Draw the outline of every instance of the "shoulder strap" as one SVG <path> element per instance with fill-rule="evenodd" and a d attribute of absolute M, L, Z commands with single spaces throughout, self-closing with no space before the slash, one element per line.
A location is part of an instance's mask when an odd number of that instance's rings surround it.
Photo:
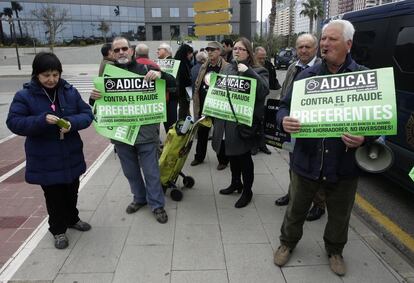
<path fill-rule="evenodd" d="M 238 124 L 238 120 L 235 113 L 233 106 L 231 102 L 230 95 L 227 82 L 228 78 L 228 75 L 226 75 L 226 92 L 227 96 L 230 106 L 231 109 L 237 124 Z"/>

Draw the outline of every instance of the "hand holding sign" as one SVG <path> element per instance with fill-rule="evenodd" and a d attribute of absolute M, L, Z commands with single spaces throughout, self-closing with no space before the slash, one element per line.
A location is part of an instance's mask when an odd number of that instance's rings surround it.
<path fill-rule="evenodd" d="M 94 100 L 97 100 L 101 98 L 102 97 L 100 91 L 97 89 L 93 89 L 91 92 L 90 98 Z"/>
<path fill-rule="evenodd" d="M 161 72 L 152 70 L 151 70 L 145 75 L 144 80 L 148 81 L 158 79 L 162 78 L 161 77 Z"/>
<path fill-rule="evenodd" d="M 341 138 L 344 143 L 347 147 L 348 148 L 354 148 L 358 147 L 363 143 L 365 139 L 364 136 L 356 136 L 348 133 L 344 133 Z"/>
<path fill-rule="evenodd" d="M 300 130 L 301 126 L 299 120 L 295 118 L 288 116 L 287 116 L 283 118 L 282 125 L 285 132 L 290 133 L 298 133 Z"/>
<path fill-rule="evenodd" d="M 248 68 L 245 64 L 241 63 L 238 63 L 237 67 L 239 72 L 242 73 L 246 72 L 248 69 Z"/>

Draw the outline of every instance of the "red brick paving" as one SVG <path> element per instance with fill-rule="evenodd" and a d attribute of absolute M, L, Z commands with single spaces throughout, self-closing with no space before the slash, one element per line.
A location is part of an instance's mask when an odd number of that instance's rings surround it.
<path fill-rule="evenodd" d="M 47 214 L 44 202 L 43 192 L 39 186 L 27 184 L 24 180 L 24 168 L 12 176 L 0 183 L 0 267 L 9 260 L 22 244 L 45 218 Z M 3 175 L 25 160 L 24 147 L 24 137 L 14 137 L 0 145 L 0 176 Z M 91 165 L 109 144 L 108 140 L 98 135 L 92 127 L 80 132 L 84 145 L 84 150 L 85 160 L 88 167 Z M 13 226 L 11 228 L 5 226 Z"/>

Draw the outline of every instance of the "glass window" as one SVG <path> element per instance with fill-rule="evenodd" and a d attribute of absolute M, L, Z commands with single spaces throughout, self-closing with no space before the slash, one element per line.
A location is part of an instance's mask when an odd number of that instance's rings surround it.
<path fill-rule="evenodd" d="M 128 20 L 128 9 L 127 7 L 119 6 L 119 15 L 121 18 L 119 19 L 124 20 Z"/>
<path fill-rule="evenodd" d="M 138 25 L 137 34 L 137 40 L 140 41 L 145 41 L 146 39 L 146 31 L 145 26 L 144 24 L 140 24 Z"/>
<path fill-rule="evenodd" d="M 90 5 L 81 5 L 81 18 L 87 20 L 89 20 L 91 17 L 91 9 Z"/>
<path fill-rule="evenodd" d="M 100 6 L 101 13 L 101 17 L 104 19 L 106 19 L 110 17 L 110 7 L 108 6 Z"/>
<path fill-rule="evenodd" d="M 153 40 L 162 40 L 162 26 L 152 26 Z"/>
<path fill-rule="evenodd" d="M 368 63 L 370 62 L 371 58 L 372 51 L 374 47 L 373 45 L 375 40 L 376 35 L 374 31 L 363 31 L 359 32 L 355 32 L 353 43 L 352 52 L 352 56 L 355 61 L 359 64 L 365 65 L 369 65 Z"/>
<path fill-rule="evenodd" d="M 414 72 L 414 56 L 412 55 L 414 51 L 414 27 L 405 27 L 400 30 L 398 35 L 397 42 L 395 48 L 394 56 L 398 64 L 403 72 Z"/>
<path fill-rule="evenodd" d="M 100 6 L 96 5 L 92 5 L 90 6 L 91 8 L 91 19 L 93 20 L 97 20 L 101 18 L 101 11 Z"/>
<path fill-rule="evenodd" d="M 144 8 L 137 8 L 137 19 L 141 21 L 143 21 L 145 16 L 144 15 Z"/>
<path fill-rule="evenodd" d="M 170 31 L 171 39 L 179 39 L 180 35 L 180 26 L 178 25 L 171 25 L 170 27 Z"/>
<path fill-rule="evenodd" d="M 188 8 L 188 17 L 194 17 L 194 9 L 192 8 Z"/>
<path fill-rule="evenodd" d="M 170 17 L 179 17 L 179 8 L 170 8 Z"/>
<path fill-rule="evenodd" d="M 134 21 L 136 20 L 137 12 L 135 7 L 128 7 L 128 16 L 130 21 Z"/>
<path fill-rule="evenodd" d="M 161 17 L 161 8 L 152 8 L 152 17 Z"/>
<path fill-rule="evenodd" d="M 71 19 L 80 19 L 81 17 L 81 9 L 80 5 L 70 5 L 71 15 Z"/>
<path fill-rule="evenodd" d="M 187 28 L 187 32 L 189 36 L 195 36 L 195 25 L 188 25 Z"/>

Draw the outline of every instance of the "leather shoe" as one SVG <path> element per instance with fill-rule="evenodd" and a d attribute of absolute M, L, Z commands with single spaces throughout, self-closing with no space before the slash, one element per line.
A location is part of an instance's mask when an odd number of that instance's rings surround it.
<path fill-rule="evenodd" d="M 342 255 L 336 254 L 334 255 L 330 255 L 329 258 L 329 265 L 331 270 L 336 274 L 340 276 L 344 276 L 346 272 L 346 266 L 344 261 Z"/>
<path fill-rule="evenodd" d="M 306 218 L 307 221 L 312 221 L 320 219 L 323 214 L 325 214 L 325 209 L 320 208 L 315 206 L 311 206 L 313 207 L 310 209 Z"/>
<path fill-rule="evenodd" d="M 231 194 L 236 191 L 238 192 L 236 193 L 241 193 L 243 189 L 243 185 L 240 183 L 236 184 L 230 184 L 230 186 L 224 189 L 222 189 L 218 192 L 221 194 L 222 194 L 226 195 Z"/>
<path fill-rule="evenodd" d="M 220 171 L 225 169 L 226 167 L 227 169 L 227 165 L 225 164 L 218 164 L 217 166 L 217 170 L 219 170 Z"/>
<path fill-rule="evenodd" d="M 278 206 L 284 206 L 288 205 L 289 201 L 289 196 L 287 193 L 286 195 L 279 198 L 275 201 L 275 205 Z"/>
<path fill-rule="evenodd" d="M 204 161 L 200 161 L 196 159 L 195 159 L 189 164 L 192 166 L 196 166 L 202 163 Z"/>
<path fill-rule="evenodd" d="M 126 211 L 126 213 L 131 214 L 137 212 L 138 210 L 146 205 L 146 203 L 142 203 L 132 202 L 127 206 Z"/>
<path fill-rule="evenodd" d="M 265 146 L 260 147 L 259 150 L 266 154 L 270 155 L 271 153 L 271 151 L 267 148 L 266 144 Z"/>
<path fill-rule="evenodd" d="M 289 260 L 291 255 L 291 249 L 288 247 L 284 245 L 282 245 L 275 251 L 274 256 L 274 264 L 281 267 L 285 265 Z"/>
<path fill-rule="evenodd" d="M 259 150 L 257 147 L 255 147 L 251 149 L 251 155 L 257 155 L 257 154 Z"/>
<path fill-rule="evenodd" d="M 250 203 L 253 194 L 251 190 L 247 190 L 249 191 L 243 191 L 242 195 L 241 196 L 237 202 L 235 203 L 235 207 L 237 208 L 241 208 L 246 206 Z"/>

